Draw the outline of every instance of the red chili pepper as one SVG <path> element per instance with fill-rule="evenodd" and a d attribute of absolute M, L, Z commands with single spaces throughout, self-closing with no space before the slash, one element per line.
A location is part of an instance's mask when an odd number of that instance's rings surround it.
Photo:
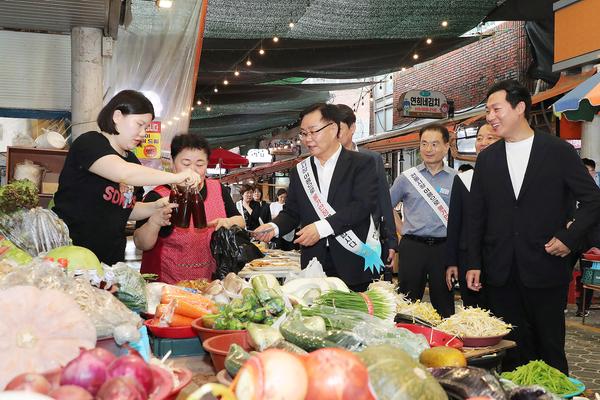
<path fill-rule="evenodd" d="M 65 258 L 58 258 L 57 261 L 60 266 L 64 268 L 67 268 L 69 263 L 69 260 Z"/>
<path fill-rule="evenodd" d="M 45 257 L 44 260 L 47 261 L 53 262 L 55 261 L 53 257 Z"/>

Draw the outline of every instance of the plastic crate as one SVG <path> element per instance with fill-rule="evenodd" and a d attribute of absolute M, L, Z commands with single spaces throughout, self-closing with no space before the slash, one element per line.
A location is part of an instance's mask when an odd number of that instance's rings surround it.
<path fill-rule="evenodd" d="M 160 338 L 150 335 L 150 344 L 153 354 L 160 358 L 167 354 L 167 352 L 171 351 L 171 356 L 194 356 L 207 354 L 204 350 L 197 337 L 184 339 L 178 339 Z"/>
<path fill-rule="evenodd" d="M 584 271 L 581 282 L 584 284 L 596 285 L 600 285 L 600 270 L 596 269 L 589 268 Z"/>

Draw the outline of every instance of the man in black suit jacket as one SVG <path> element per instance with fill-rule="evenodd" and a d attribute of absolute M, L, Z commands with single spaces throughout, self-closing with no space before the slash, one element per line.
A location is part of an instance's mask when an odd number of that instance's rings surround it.
<path fill-rule="evenodd" d="M 527 123 L 531 106 L 531 97 L 528 90 L 515 81 L 504 81 L 496 84 L 489 90 L 487 102 L 487 120 L 501 140 L 488 147 L 478 158 L 471 189 L 470 242 L 469 256 L 471 269 L 467 274 L 468 286 L 474 290 L 480 289 L 482 277 L 492 313 L 515 326 L 509 337 L 517 341 L 517 348 L 508 352 L 503 365 L 504 371 L 536 359 L 540 359 L 568 374 L 568 366 L 564 351 L 565 333 L 564 311 L 571 275 L 565 258 L 600 217 L 600 191 L 586 170 L 573 147 L 568 143 L 546 133 L 533 130 Z M 574 198 L 581 204 L 570 221 Z"/>
<path fill-rule="evenodd" d="M 348 106 L 344 104 L 338 104 L 342 117 L 339 139 L 340 143 L 346 150 L 359 152 L 370 156 L 375 162 L 375 174 L 378 186 L 377 211 L 373 216 L 375 223 L 379 225 L 380 238 L 382 243 L 382 252 L 381 257 L 388 266 L 392 263 L 398 244 L 398 238 L 395 230 L 394 213 L 389 192 L 389 185 L 387 179 L 382 157 L 380 153 L 364 148 L 358 148 L 353 141 L 353 135 L 356 129 L 356 117 L 352 109 Z"/>
<path fill-rule="evenodd" d="M 375 275 L 369 269 L 365 269 L 365 259 L 345 249 L 335 237 L 349 230 L 353 231 L 361 241 L 365 242 L 371 225 L 371 216 L 377 208 L 377 182 L 372 175 L 375 168 L 373 159 L 366 155 L 345 150 L 338 141 L 339 128 L 341 119 L 339 111 L 335 105 L 320 103 L 312 106 L 301 113 L 300 138 L 312 155 L 309 160 L 320 193 L 325 196 L 329 204 L 336 212 L 322 220 L 316 212 L 303 187 L 297 167 L 290 172 L 290 181 L 287 200 L 281 212 L 271 223 L 258 227 L 254 235 L 262 241 L 269 241 L 275 235 L 283 235 L 302 225 L 294 242 L 301 245 L 301 261 L 303 269 L 314 256 L 320 261 L 327 275 L 340 277 L 353 291 L 364 291 Z"/>

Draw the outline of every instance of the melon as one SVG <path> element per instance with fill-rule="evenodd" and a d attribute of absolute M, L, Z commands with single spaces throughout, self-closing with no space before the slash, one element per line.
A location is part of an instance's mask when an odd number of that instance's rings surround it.
<path fill-rule="evenodd" d="M 48 252 L 46 257 L 51 258 L 60 263 L 59 259 L 63 259 L 67 260 L 67 268 L 69 272 L 80 270 L 88 270 L 95 269 L 99 276 L 103 277 L 103 269 L 99 260 L 95 254 L 90 250 L 84 247 L 78 246 L 70 245 L 68 246 L 63 246 L 52 249 Z"/>
<path fill-rule="evenodd" d="M 82 311 L 77 303 L 69 295 L 54 289 L 41 289 L 31 286 L 16 286 L 0 291 L 0 355 L 0 392 L 7 383 L 16 376 L 23 373 L 43 373 L 60 368 L 79 355 L 81 348 L 90 349 L 96 346 L 96 329 L 90 318 Z"/>

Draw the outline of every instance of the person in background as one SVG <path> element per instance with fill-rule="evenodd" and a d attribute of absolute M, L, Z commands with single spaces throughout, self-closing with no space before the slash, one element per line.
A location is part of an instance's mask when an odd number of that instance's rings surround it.
<path fill-rule="evenodd" d="M 398 273 L 399 291 L 413 301 L 422 299 L 427 284 L 432 305 L 442 317 L 448 317 L 454 313 L 454 302 L 452 293 L 446 288 L 446 241 L 448 217 L 448 207 L 450 203 L 452 185 L 456 172 L 445 164 L 444 160 L 449 150 L 449 133 L 446 127 L 440 124 L 434 124 L 421 128 L 420 133 L 420 153 L 423 163 L 407 170 L 397 177 L 390 190 L 391 203 L 395 206 L 402 201 L 404 218 L 402 226 L 402 238 L 398 247 L 399 259 L 399 269 Z"/>
<path fill-rule="evenodd" d="M 94 252 L 101 262 L 111 265 L 124 260 L 126 243 L 125 229 L 127 221 L 145 219 L 157 212 L 170 215 L 172 207 L 166 198 L 147 203 L 138 202 L 142 198 L 144 185 L 177 184 L 195 186 L 200 180 L 200 176 L 192 170 L 170 173 L 142 166 L 133 151 L 144 140 L 146 128 L 155 117 L 153 105 L 142 93 L 131 90 L 124 90 L 115 95 L 100 111 L 97 120 L 100 131 L 92 131 L 84 133 L 75 139 L 68 153 L 59 178 L 59 186 L 54 198 L 54 211 L 67 225 L 74 245 L 85 247 Z"/>
<path fill-rule="evenodd" d="M 531 110 L 531 96 L 527 88 L 512 79 L 494 84 L 488 92 L 486 106 L 486 120 L 501 139 L 479 154 L 470 190 L 469 240 L 469 270 L 466 277 L 468 288 L 478 291 L 485 286 L 486 297 L 492 313 L 514 326 L 506 338 L 516 341 L 518 347 L 508 350 L 502 364 L 502 370 L 511 370 L 532 360 L 541 360 L 568 375 L 568 364 L 565 354 L 565 319 L 564 312 L 571 275 L 566 257 L 586 235 L 600 217 L 600 190 L 588 173 L 572 145 L 551 134 L 534 130 L 528 123 Z M 573 212 L 574 200 L 579 201 L 579 207 Z"/>
<path fill-rule="evenodd" d="M 381 248 L 372 216 L 377 207 L 377 184 L 372 174 L 375 167 L 373 159 L 366 155 L 344 149 L 339 142 L 340 125 L 342 119 L 338 107 L 332 104 L 317 103 L 304 110 L 300 115 L 300 139 L 312 154 L 290 171 L 290 181 L 286 203 L 283 209 L 273 221 L 256 229 L 255 234 L 258 239 L 267 242 L 281 234 L 287 234 L 301 225 L 301 229 L 297 231 L 295 243 L 301 245 L 301 265 L 304 269 L 314 257 L 319 261 L 327 275 L 341 278 L 351 290 L 359 292 L 365 291 L 383 265 L 380 258 Z"/>
<path fill-rule="evenodd" d="M 594 291 L 590 289 L 584 289 L 583 287 L 582 278 L 586 270 L 592 267 L 592 262 L 583 259 L 579 259 L 579 265 L 581 274 L 576 279 L 576 288 L 579 295 L 576 300 L 577 309 L 576 316 L 580 317 L 589 315 L 589 311 L 592 302 Z M 584 252 L 588 251 L 592 247 L 600 247 L 600 224 L 597 224 L 587 236 L 582 245 L 581 251 Z M 583 158 L 582 161 L 590 175 L 599 187 L 598 175 L 596 171 L 596 164 L 594 160 L 587 158 Z M 578 254 L 578 258 L 580 258 L 582 254 Z M 583 302 L 585 296 L 585 304 Z"/>
<path fill-rule="evenodd" d="M 470 164 L 461 164 L 458 168 L 458 172 L 461 173 L 466 172 L 470 170 L 473 170 L 473 166 Z"/>
<path fill-rule="evenodd" d="M 236 207 L 240 213 L 244 217 L 246 228 L 249 230 L 253 230 L 257 228 L 260 224 L 259 220 L 260 216 L 261 209 L 259 204 L 253 200 L 255 188 L 250 185 L 245 185 L 241 187 L 240 192 L 242 196 L 241 200 L 236 202 Z"/>
<path fill-rule="evenodd" d="M 378 206 L 377 211 L 373 216 L 375 222 L 379 229 L 380 236 L 380 240 L 382 244 L 382 259 L 386 265 L 390 265 L 394 258 L 397 249 L 398 241 L 395 232 L 395 225 L 392 206 L 389 194 L 389 186 L 387 179 L 382 157 L 380 153 L 367 149 L 357 147 L 353 140 L 353 135 L 356 129 L 356 117 L 352 109 L 348 106 L 344 104 L 338 104 L 337 106 L 341 112 L 342 120 L 340 127 L 339 141 L 346 150 L 355 151 L 368 155 L 375 161 L 375 174 L 377 179 L 378 189 L 378 196 L 377 200 Z"/>
<path fill-rule="evenodd" d="M 170 225 L 168 213 L 158 211 L 147 219 L 138 222 L 134 235 L 135 246 L 143 251 L 141 273 L 157 274 L 159 281 L 171 284 L 184 280 L 210 279 L 216 268 L 216 263 L 211 253 L 210 244 L 212 232 L 222 227 L 229 228 L 235 225 L 244 228 L 245 222 L 235 206 L 228 191 L 216 180 L 206 178 L 206 171 L 210 154 L 210 148 L 206 139 L 199 135 L 190 133 L 175 136 L 171 143 L 171 156 L 173 171 L 178 172 L 191 169 L 201 177 L 198 186 L 205 210 L 208 227 L 196 230 L 191 220 L 189 228 L 181 228 Z M 143 202 L 151 202 L 170 195 L 171 187 L 167 185 L 161 185 L 148 192 Z"/>
<path fill-rule="evenodd" d="M 270 208 L 271 220 L 276 218 L 278 214 L 282 211 L 286 201 L 287 197 L 287 190 L 283 188 L 279 188 L 276 194 L 277 201 L 270 204 Z M 283 250 L 288 251 L 294 249 L 293 239 L 294 241 L 295 229 L 287 234 L 277 239 L 277 248 Z"/>
<path fill-rule="evenodd" d="M 463 306 L 481 307 L 486 308 L 483 294 L 469 289 L 466 282 L 466 274 L 468 267 L 468 224 L 469 194 L 473 173 L 473 167 L 469 164 L 462 164 L 471 168 L 465 172 L 461 173 L 454 178 L 451 195 L 452 203 L 449 212 L 447 235 L 446 281 L 448 290 L 452 290 L 454 282 L 458 280 Z M 477 155 L 490 145 L 500 139 L 489 124 L 481 125 L 477 132 L 475 148 Z"/>
<path fill-rule="evenodd" d="M 253 200 L 258 204 L 260 208 L 259 217 L 259 223 L 262 224 L 270 222 L 271 218 L 269 203 L 266 201 L 262 200 L 263 194 L 260 188 L 256 187 L 253 193 Z"/>

